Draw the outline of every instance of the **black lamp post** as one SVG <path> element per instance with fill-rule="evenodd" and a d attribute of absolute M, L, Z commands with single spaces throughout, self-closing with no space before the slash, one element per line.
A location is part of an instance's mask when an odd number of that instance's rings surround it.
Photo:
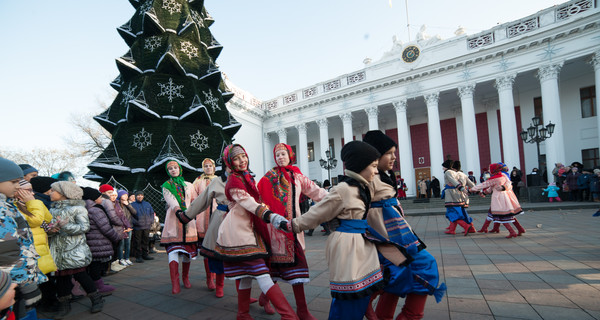
<path fill-rule="evenodd" d="M 520 134 L 521 139 L 526 143 L 536 143 L 537 150 L 538 170 L 542 171 L 542 165 L 540 161 L 540 152 L 539 143 L 551 137 L 554 131 L 555 125 L 550 122 L 550 123 L 545 126 L 541 123 L 541 118 L 536 116 L 532 118 L 532 123 L 526 132 L 524 129 Z"/>
<path fill-rule="evenodd" d="M 333 157 L 329 148 L 325 153 L 326 155 L 326 159 L 321 159 L 319 160 L 320 166 L 328 171 L 328 179 L 331 183 L 330 171 L 335 168 L 336 168 L 337 164 L 337 159 L 333 158 Z"/>

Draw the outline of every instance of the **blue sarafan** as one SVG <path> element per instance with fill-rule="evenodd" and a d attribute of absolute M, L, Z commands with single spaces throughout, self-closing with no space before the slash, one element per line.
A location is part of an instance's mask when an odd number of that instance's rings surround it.
<path fill-rule="evenodd" d="M 88 165 L 90 172 L 85 176 L 89 179 L 104 182 L 112 178 L 130 190 L 141 190 L 149 184 L 157 188 L 166 178 L 163 168 L 165 163 L 170 160 L 178 161 L 192 180 L 202 172 L 202 158 L 219 159 L 223 149 L 232 139 L 241 126 L 226 109 L 225 103 L 235 95 L 228 90 L 216 62 L 222 47 L 209 30 L 214 21 L 205 9 L 203 1 L 173 0 L 129 0 L 136 10 L 131 19 L 116 29 L 129 47 L 127 53 L 115 60 L 120 74 L 110 85 L 119 93 L 108 109 L 93 118 L 112 135 L 112 140 L 99 157 Z"/>

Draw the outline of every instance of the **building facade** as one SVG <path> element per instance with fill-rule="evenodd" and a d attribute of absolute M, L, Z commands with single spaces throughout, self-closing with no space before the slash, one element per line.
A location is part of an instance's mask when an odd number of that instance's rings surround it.
<path fill-rule="evenodd" d="M 416 182 L 420 177 L 443 176 L 441 164 L 447 158 L 461 161 L 464 172 L 473 171 L 476 177 L 492 162 L 501 161 L 526 173 L 546 162 L 549 173 L 556 163 L 582 162 L 589 168 L 599 164 L 600 120 L 596 98 L 599 92 L 600 76 L 600 10 L 595 0 L 574 0 L 473 35 L 462 34 L 458 29 L 455 37 L 443 40 L 438 37 L 428 37 L 423 27 L 415 41 L 404 43 L 394 40 L 392 48 L 376 62 L 366 58 L 364 68 L 266 101 L 259 101 L 250 94 L 234 87 L 235 97 L 227 104 L 230 111 L 243 126 L 234 139 L 246 147 L 250 155 L 250 166 L 259 176 L 275 164 L 271 150 L 277 142 L 285 142 L 295 148 L 300 169 L 312 179 L 320 181 L 343 174 L 341 161 L 329 172 L 319 165 L 327 150 L 339 160 L 342 145 L 347 141 L 358 140 L 369 130 L 380 129 L 398 142 L 398 161 L 394 169 L 399 172 L 409 188 L 408 195 L 415 196 Z M 519 134 L 528 128 L 536 115 L 543 125 L 554 123 L 553 135 L 539 144 L 539 159 L 536 143 L 524 143 Z"/>

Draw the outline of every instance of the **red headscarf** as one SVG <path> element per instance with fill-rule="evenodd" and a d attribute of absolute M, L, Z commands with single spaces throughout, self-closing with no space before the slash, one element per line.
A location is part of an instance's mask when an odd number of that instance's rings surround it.
<path fill-rule="evenodd" d="M 491 176 L 488 180 L 498 178 L 502 176 L 502 169 L 504 165 L 501 163 L 492 163 L 494 164 L 490 164 L 489 169 Z"/>
<path fill-rule="evenodd" d="M 274 168 L 267 172 L 263 178 L 259 182 L 258 187 L 262 198 L 272 211 L 292 219 L 291 212 L 287 212 L 286 208 L 292 194 L 292 178 L 291 173 L 302 174 L 298 167 L 293 166 L 296 160 L 296 156 L 289 145 L 283 143 L 279 143 L 274 147 L 273 152 L 276 164 Z M 276 153 L 280 150 L 286 150 L 289 156 L 289 162 L 287 166 L 280 166 L 277 164 Z"/>
<path fill-rule="evenodd" d="M 223 153 L 223 161 L 227 167 L 231 168 L 231 173 L 227 180 L 225 188 L 225 193 L 229 201 L 235 201 L 230 196 L 229 189 L 241 189 L 247 191 L 258 203 L 260 198 L 256 184 L 252 176 L 248 170 L 242 171 L 236 169 L 233 164 L 233 157 L 237 155 L 240 150 L 247 155 L 247 153 L 241 145 L 237 144 L 233 144 L 226 147 Z"/>

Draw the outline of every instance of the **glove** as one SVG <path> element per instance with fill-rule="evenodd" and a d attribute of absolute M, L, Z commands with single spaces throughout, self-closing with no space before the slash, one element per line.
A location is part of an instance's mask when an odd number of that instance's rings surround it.
<path fill-rule="evenodd" d="M 286 232 L 291 232 L 290 227 L 289 221 L 284 217 L 280 215 L 275 213 L 271 213 L 269 218 L 272 225 L 274 227 L 279 230 Z"/>
<path fill-rule="evenodd" d="M 184 225 L 190 222 L 193 219 L 191 219 L 185 215 L 185 212 L 181 210 L 177 210 L 175 213 L 176 216 L 179 221 Z"/>

